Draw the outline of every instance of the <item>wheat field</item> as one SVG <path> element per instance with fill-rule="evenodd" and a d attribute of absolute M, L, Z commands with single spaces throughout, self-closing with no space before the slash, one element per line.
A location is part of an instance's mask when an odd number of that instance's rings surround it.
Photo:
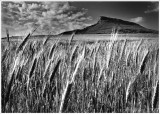
<path fill-rule="evenodd" d="M 91 42 L 83 40 L 84 41 L 74 41 L 74 33 L 69 40 L 63 41 L 60 38 L 56 40 L 50 39 L 46 37 L 40 40 L 37 39 L 33 40 L 29 40 L 30 34 L 23 39 L 25 40 L 11 40 L 3 39 L 1 42 L 1 106 L 1 112 L 27 113 L 32 112 L 36 113 L 41 112 L 49 113 L 54 112 L 87 113 L 102 112 L 100 113 L 111 112 L 118 113 L 123 112 L 127 113 L 142 112 L 152 112 L 159 113 L 159 48 L 158 39 L 139 39 L 133 40 L 128 38 L 120 40 L 118 40 L 118 33 L 114 33 L 110 36 L 112 40 L 99 40 Z"/>

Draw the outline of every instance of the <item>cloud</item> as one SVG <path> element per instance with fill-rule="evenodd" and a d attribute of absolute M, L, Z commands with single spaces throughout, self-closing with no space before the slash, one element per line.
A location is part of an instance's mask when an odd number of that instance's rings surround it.
<path fill-rule="evenodd" d="M 34 29 L 37 26 L 39 26 L 37 33 L 43 33 L 45 34 L 51 31 L 54 34 L 69 30 L 78 29 L 86 27 L 88 21 L 92 19 L 91 17 L 87 15 L 87 9 L 81 8 L 83 9 L 79 9 L 73 6 L 72 6 L 67 2 L 52 2 L 49 1 L 45 2 L 2 2 L 2 28 L 9 26 L 13 29 L 15 28 L 16 29 L 22 28 L 28 30 Z"/>
<path fill-rule="evenodd" d="M 148 10 L 147 10 L 143 13 L 149 13 L 158 12 L 159 10 L 159 2 L 151 2 L 152 3 L 148 6 Z"/>
<path fill-rule="evenodd" d="M 131 18 L 130 21 L 132 22 L 139 23 L 143 21 L 143 17 L 137 17 L 135 18 Z"/>

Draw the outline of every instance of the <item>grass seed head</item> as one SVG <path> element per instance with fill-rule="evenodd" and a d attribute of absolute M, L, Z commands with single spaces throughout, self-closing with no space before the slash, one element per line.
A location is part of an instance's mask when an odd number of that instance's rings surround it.
<path fill-rule="evenodd" d="M 24 39 L 21 43 L 17 49 L 16 53 L 17 53 L 18 55 L 19 51 L 21 51 L 28 40 L 30 36 L 30 32 Z"/>

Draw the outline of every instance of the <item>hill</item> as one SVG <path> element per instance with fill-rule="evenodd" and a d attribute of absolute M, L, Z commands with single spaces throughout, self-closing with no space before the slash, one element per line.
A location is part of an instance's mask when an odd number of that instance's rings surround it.
<path fill-rule="evenodd" d="M 62 33 L 60 33 L 65 35 L 68 34 L 73 34 L 71 33 L 76 32 L 76 34 L 109 34 L 111 33 L 113 28 L 116 28 L 114 29 L 118 30 L 119 35 L 120 34 L 127 34 L 125 33 L 129 34 L 132 33 L 130 34 L 141 33 L 149 33 L 158 34 L 158 31 L 154 30 L 148 29 L 136 23 L 122 20 L 122 19 L 113 18 L 101 16 L 96 24 L 89 26 L 83 29 L 79 29 L 71 31 L 67 31 Z"/>

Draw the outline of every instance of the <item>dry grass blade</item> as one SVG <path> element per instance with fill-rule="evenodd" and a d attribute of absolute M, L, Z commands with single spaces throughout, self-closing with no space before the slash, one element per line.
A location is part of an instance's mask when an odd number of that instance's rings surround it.
<path fill-rule="evenodd" d="M 43 43 L 43 47 L 44 46 L 46 45 L 48 41 L 51 36 L 51 31 Z"/>
<path fill-rule="evenodd" d="M 128 59 L 131 52 L 130 50 L 129 50 L 126 55 L 126 61 L 125 59 L 126 63 L 126 65 L 127 67 L 129 62 Z"/>
<path fill-rule="evenodd" d="M 49 59 L 51 59 L 55 48 L 56 48 L 56 44 L 53 44 L 53 45 L 49 53 Z"/>
<path fill-rule="evenodd" d="M 147 60 L 148 60 L 149 51 L 147 49 L 147 52 L 145 54 L 140 67 L 140 73 L 142 74 L 145 68 Z"/>
<path fill-rule="evenodd" d="M 101 45 L 101 44 L 100 42 L 99 44 L 97 40 L 97 45 L 98 45 L 96 49 L 96 55 L 99 50 Z"/>
<path fill-rule="evenodd" d="M 97 87 L 99 86 L 100 81 L 102 77 L 102 74 L 105 66 L 104 64 L 101 68 L 98 78 Z"/>
<path fill-rule="evenodd" d="M 93 70 L 92 75 L 93 73 L 92 78 L 92 82 L 95 82 L 95 73 L 96 69 L 95 71 L 96 66 L 97 54 L 96 48 L 95 51 L 93 61 L 93 68 L 92 72 Z"/>
<path fill-rule="evenodd" d="M 93 49 L 95 49 L 94 58 L 93 66 L 93 70 L 95 70 L 97 57 L 99 48 L 100 47 L 100 43 L 99 45 L 97 40 L 96 46 L 97 44 L 98 46 Z"/>
<path fill-rule="evenodd" d="M 142 38 L 137 46 L 135 53 L 134 60 L 135 60 L 135 64 L 137 67 L 138 63 L 138 52 L 140 47 L 143 42 L 143 40 Z"/>
<path fill-rule="evenodd" d="M 8 54 L 9 53 L 7 49 L 3 52 L 5 53 L 2 55 L 1 63 L 5 61 L 6 58 L 7 60 Z"/>
<path fill-rule="evenodd" d="M 35 57 L 32 63 L 31 69 L 30 69 L 27 82 L 27 96 L 29 91 L 29 86 L 30 80 L 36 67 L 37 59 L 36 57 Z"/>
<path fill-rule="evenodd" d="M 113 47 L 113 43 L 115 42 L 111 42 L 111 44 L 109 46 L 109 53 L 107 55 L 106 67 L 109 68 L 109 65 L 112 53 Z"/>
<path fill-rule="evenodd" d="M 152 100 L 152 110 L 153 110 L 158 107 L 157 104 L 158 106 L 159 93 L 159 80 L 154 88 L 154 90 Z"/>
<path fill-rule="evenodd" d="M 119 56 L 118 61 L 119 62 L 123 55 L 124 51 L 125 48 L 127 43 L 127 38 L 126 40 L 125 38 L 124 43 L 122 47 L 122 50 L 120 54 L 120 58 Z"/>
<path fill-rule="evenodd" d="M 85 54 L 85 46 L 84 48 L 81 56 L 79 56 L 79 59 L 74 72 L 73 73 L 72 78 L 70 83 L 72 83 L 74 80 L 79 67 L 81 62 L 82 62 L 83 59 Z"/>
<path fill-rule="evenodd" d="M 13 62 L 14 62 L 13 66 L 12 70 L 13 69 L 11 72 L 11 76 L 10 74 L 7 78 L 9 79 L 7 81 L 9 85 L 11 78 L 12 80 L 12 75 L 15 70 L 17 66 L 20 62 L 20 59 L 22 55 L 21 54 L 20 52 L 18 55 L 16 55 Z"/>
<path fill-rule="evenodd" d="M 51 65 L 51 61 L 49 61 L 46 68 L 43 76 L 44 82 L 43 88 L 42 91 L 42 96 L 44 94 L 45 88 L 48 81 L 47 73 L 48 74 L 49 73 L 49 69 Z"/>
<path fill-rule="evenodd" d="M 17 81 L 22 82 L 23 76 L 22 71 L 23 73 L 23 66 L 19 67 L 19 68 L 16 75 L 16 80 L 19 80 Z"/>
<path fill-rule="evenodd" d="M 59 60 L 56 65 L 50 77 L 50 84 L 52 82 L 57 71 L 60 65 L 61 61 L 62 60 Z"/>
<path fill-rule="evenodd" d="M 95 48 L 93 48 L 91 52 L 90 57 L 92 57 L 95 50 Z"/>
<path fill-rule="evenodd" d="M 51 61 L 48 61 L 44 74 L 43 77 L 44 79 L 49 71 L 49 69 L 51 65 Z"/>
<path fill-rule="evenodd" d="M 137 77 L 141 76 L 139 75 L 135 75 L 137 76 L 130 77 L 130 79 L 128 85 L 126 89 L 126 102 L 127 102 L 130 88 L 131 88 Z"/>
<path fill-rule="evenodd" d="M 31 78 L 36 67 L 37 59 L 38 58 L 35 58 L 32 65 L 30 70 L 29 73 L 29 78 Z"/>
<path fill-rule="evenodd" d="M 143 39 L 141 39 L 137 47 L 137 51 L 138 51 L 140 47 L 143 42 Z"/>
<path fill-rule="evenodd" d="M 116 39 L 117 39 L 118 35 L 118 31 L 114 30 L 116 29 L 114 27 L 112 30 L 111 36 L 111 40 L 109 46 L 109 53 L 107 55 L 107 59 L 106 66 L 108 69 L 110 61 L 113 49 L 114 44 Z"/>
<path fill-rule="evenodd" d="M 72 62 L 75 58 L 78 47 L 78 45 L 77 45 L 73 48 L 72 53 L 70 57 L 70 62 Z"/>
<path fill-rule="evenodd" d="M 75 35 L 75 32 L 73 32 L 69 41 L 69 46 L 71 43 L 71 42 L 73 39 Z"/>
<path fill-rule="evenodd" d="M 12 86 L 13 84 L 15 72 L 15 69 L 11 75 L 11 79 L 8 85 L 5 99 L 5 106 L 9 100 L 10 95 Z"/>
<path fill-rule="evenodd" d="M 53 45 L 50 50 L 49 55 L 49 59 L 52 59 L 54 50 L 55 50 L 60 40 L 60 36 L 58 39 Z"/>
<path fill-rule="evenodd" d="M 68 83 L 70 82 L 68 80 L 66 87 L 62 96 L 62 98 L 60 106 L 59 113 L 61 113 L 65 111 L 67 107 L 69 96 L 71 91 L 72 85 L 72 83 Z"/>
<path fill-rule="evenodd" d="M 130 80 L 126 90 L 126 103 L 128 98 L 129 92 L 129 90 L 132 83 Z"/>

